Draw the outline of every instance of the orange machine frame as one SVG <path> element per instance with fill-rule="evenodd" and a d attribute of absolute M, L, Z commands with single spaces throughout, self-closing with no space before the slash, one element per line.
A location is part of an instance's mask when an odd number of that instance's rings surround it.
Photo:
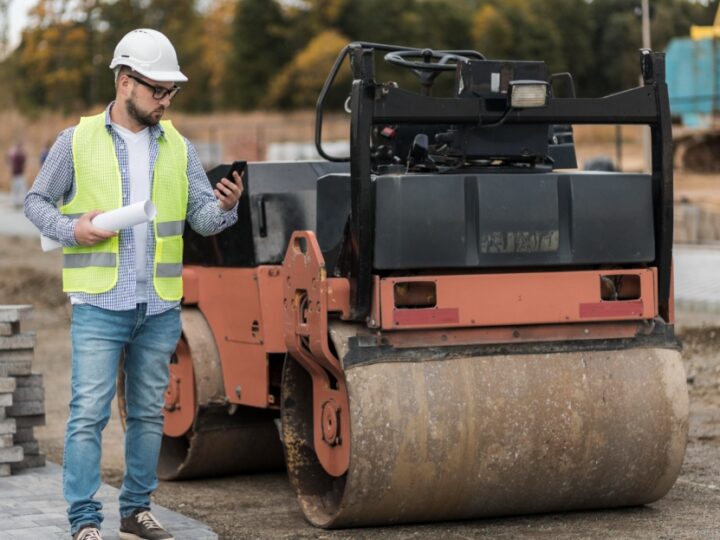
<path fill-rule="evenodd" d="M 290 353 L 312 376 L 315 449 L 324 468 L 336 477 L 344 473 L 349 463 L 348 406 L 342 365 L 328 346 L 327 324 L 331 312 L 345 320 L 349 315 L 350 285 L 346 278 L 327 278 L 322 254 L 313 232 L 303 231 L 293 233 L 283 265 L 240 268 L 186 267 L 183 274 L 185 289 L 183 304 L 197 306 L 210 324 L 221 361 L 226 403 L 263 408 L 280 407 L 270 389 L 270 355 Z M 656 268 L 640 269 L 592 270 L 449 275 L 374 277 L 373 304 L 367 322 L 368 331 L 386 343 L 399 348 L 446 345 L 631 338 L 647 331 L 658 314 Z M 190 427 L 197 403 L 187 403 L 193 393 L 186 352 L 179 350 L 180 362 L 171 366 L 171 387 L 166 395 L 166 433 L 172 435 Z M 628 294 L 608 299 L 602 283 L 620 279 L 631 283 Z M 409 306 L 400 301 L 396 290 L 420 288 L 419 301 Z"/>

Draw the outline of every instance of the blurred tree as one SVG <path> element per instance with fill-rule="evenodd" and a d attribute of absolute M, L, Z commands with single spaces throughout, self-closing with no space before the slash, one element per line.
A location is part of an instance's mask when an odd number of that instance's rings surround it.
<path fill-rule="evenodd" d="M 567 30 L 560 31 L 552 17 L 548 17 L 543 6 L 545 0 L 489 0 L 482 4 L 475 14 L 473 32 L 474 44 L 478 50 L 490 58 L 509 59 L 544 60 L 551 70 L 558 70 L 563 66 L 562 53 L 562 36 Z"/>
<path fill-rule="evenodd" d="M 143 0 L 102 0 L 97 20 L 98 33 L 93 59 L 93 68 L 96 90 L 95 102 L 107 102 L 113 98 L 115 94 L 114 81 L 111 73 L 108 68 L 113 56 L 115 46 L 128 31 L 146 26 L 144 18 L 144 12 L 147 2 Z"/>
<path fill-rule="evenodd" d="M 59 107 L 67 111 L 109 101 L 115 95 L 112 75 L 108 68 L 116 44 L 129 30 L 141 27 L 156 28 L 168 35 L 175 45 L 183 70 L 196 84 L 190 84 L 177 96 L 177 106 L 187 110 L 210 110 L 214 99 L 207 85 L 201 83 L 211 78 L 211 69 L 204 56 L 207 35 L 203 18 L 196 8 L 196 0 L 39 0 L 30 13 L 30 26 L 24 33 L 22 42 L 11 61 L 17 74 L 15 87 L 21 107 Z"/>
<path fill-rule="evenodd" d="M 603 0 L 590 2 L 590 18 L 593 22 L 592 43 L 592 55 L 588 62 L 593 64 L 595 72 L 595 81 L 591 85 L 589 76 L 583 90 L 590 96 L 605 95 L 637 84 L 640 72 L 638 50 L 642 47 L 641 21 L 637 11 L 640 2 L 624 0 Z M 652 48 L 659 51 L 663 51 L 672 37 L 688 37 L 691 24 L 712 24 L 717 4 L 716 0 L 707 5 L 687 0 L 653 0 L 652 4 L 656 16 L 651 20 Z"/>
<path fill-rule="evenodd" d="M 496 6 L 491 4 L 484 4 L 474 15 L 472 32 L 473 42 L 478 49 L 489 58 L 502 58 L 507 57 L 509 51 L 513 50 L 514 44 L 514 30 L 508 18 L 503 11 Z"/>
<path fill-rule="evenodd" d="M 317 100 L 319 92 L 338 53 L 348 42 L 348 38 L 333 30 L 326 30 L 310 41 L 306 47 L 296 55 L 294 59 L 272 80 L 269 86 L 267 96 L 261 104 L 268 107 L 276 107 L 285 109 L 313 107 Z M 338 91 L 328 97 L 328 106 L 339 106 L 347 96 L 350 85 L 350 73 L 346 62 L 344 68 L 338 74 L 334 88 Z"/>
<path fill-rule="evenodd" d="M 340 49 L 351 39 L 441 49 L 476 49 L 492 58 L 543 59 L 552 71 L 571 71 L 580 95 L 602 95 L 637 84 L 641 29 L 636 10 L 641 0 L 393 0 L 106 0 L 35 0 L 20 46 L 1 63 L 14 98 L 2 101 L 28 109 L 48 107 L 70 110 L 107 102 L 115 93 L 108 66 L 116 44 L 131 28 L 154 27 L 166 33 L 175 44 L 182 69 L 190 78 L 174 104 L 176 108 L 199 111 L 226 108 L 251 109 L 261 104 L 288 107 L 314 103 L 316 92 Z M 707 5 L 695 0 L 651 0 L 656 14 L 652 22 L 653 48 L 661 51 L 673 36 L 688 36 L 690 24 L 712 24 L 719 0 L 710 0 Z M 377 79 L 396 81 L 409 88 L 419 88 L 411 72 L 386 65 L 378 56 Z M 450 88 L 452 77 L 443 76 L 438 79 L 438 95 Z"/>
<path fill-rule="evenodd" d="M 84 104 L 87 94 L 88 82 L 91 69 L 91 53 L 88 47 L 89 38 L 87 30 L 82 23 L 65 18 L 72 8 L 71 0 L 40 0 L 29 13 L 30 25 L 23 33 L 21 46 L 14 52 L 12 61 L 17 75 L 13 79 L 13 86 L 16 99 L 21 108 L 28 109 L 39 107 L 48 107 L 67 112 Z"/>
<path fill-rule="evenodd" d="M 602 18 L 604 22 L 602 26 L 596 25 L 593 35 L 593 42 L 596 53 L 595 57 L 596 75 L 595 84 L 585 90 L 589 96 L 599 96 L 633 86 L 638 85 L 639 69 L 639 57 L 638 50 L 641 46 L 641 30 L 640 23 L 631 6 L 625 3 L 625 9 L 616 10 L 604 13 Z M 600 10 L 598 3 L 592 5 L 595 10 Z"/>
<path fill-rule="evenodd" d="M 314 34 L 316 34 L 330 28 L 335 28 L 349 4 L 348 0 L 306 0 L 306 4 L 305 9 L 307 18 L 310 22 L 310 27 Z"/>
<path fill-rule="evenodd" d="M 337 20 L 337 29 L 354 40 L 413 46 L 414 45 L 421 46 L 422 44 L 416 40 L 423 29 L 417 28 L 417 18 L 420 11 L 418 0 L 397 0 L 390 2 L 383 0 L 365 0 L 361 2 L 348 2 Z"/>
<path fill-rule="evenodd" d="M 232 108 L 249 109 L 256 108 L 265 95 L 269 82 L 275 75 L 292 57 L 294 52 L 289 40 L 286 17 L 279 3 L 274 0 L 239 0 L 236 9 L 231 29 L 231 48 L 226 66 L 225 83 L 225 102 Z"/>
<path fill-rule="evenodd" d="M 203 32 L 201 38 L 202 64 L 210 71 L 207 83 L 207 90 L 211 108 L 216 110 L 224 107 L 224 87 L 227 59 L 232 51 L 233 37 L 231 33 L 233 20 L 237 3 L 236 0 L 217 0 L 209 9 L 203 23 Z"/>
<path fill-rule="evenodd" d="M 549 64 L 550 72 L 570 72 L 573 76 L 578 94 L 587 94 L 586 90 L 592 87 L 595 82 L 596 72 L 592 39 L 593 26 L 589 3 L 585 1 L 571 0 L 547 0 L 535 2 L 536 13 L 541 17 L 553 21 L 553 31 L 557 36 L 557 54 Z"/>
<path fill-rule="evenodd" d="M 425 0 L 419 4 L 419 23 L 416 30 L 417 34 L 417 42 L 434 49 L 467 49 L 472 48 L 472 11 L 467 4 L 453 0 Z"/>
<path fill-rule="evenodd" d="M 175 47 L 181 68 L 190 80 L 183 85 L 183 89 L 174 101 L 173 107 L 194 111 L 206 111 L 211 108 L 212 96 L 206 83 L 211 78 L 211 70 L 204 60 L 205 28 L 203 24 L 203 17 L 197 8 L 197 0 L 149 0 L 147 7 L 144 11 L 143 26 L 161 31 L 169 38 Z"/>

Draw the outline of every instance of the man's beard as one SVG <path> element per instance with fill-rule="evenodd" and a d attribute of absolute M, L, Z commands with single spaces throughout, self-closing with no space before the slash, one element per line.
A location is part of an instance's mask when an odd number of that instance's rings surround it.
<path fill-rule="evenodd" d="M 132 118 L 142 125 L 148 127 L 157 125 L 161 118 L 165 108 L 161 106 L 153 111 L 146 113 L 140 110 L 136 105 L 133 98 L 135 96 L 131 96 L 126 102 L 126 109 L 131 118 Z M 152 115 L 157 112 L 161 113 L 157 118 Z"/>

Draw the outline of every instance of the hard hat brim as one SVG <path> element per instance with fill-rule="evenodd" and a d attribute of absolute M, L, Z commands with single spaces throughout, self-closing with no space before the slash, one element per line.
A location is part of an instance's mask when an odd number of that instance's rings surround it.
<path fill-rule="evenodd" d="M 157 71 L 140 69 L 127 63 L 124 63 L 113 60 L 109 67 L 112 69 L 123 65 L 140 74 L 148 78 L 158 82 L 187 82 L 188 78 L 179 70 L 167 71 Z"/>
<path fill-rule="evenodd" d="M 152 80 L 159 82 L 185 82 L 189 80 L 183 73 L 178 70 L 174 71 L 160 71 L 144 70 L 135 68 L 134 71 Z"/>

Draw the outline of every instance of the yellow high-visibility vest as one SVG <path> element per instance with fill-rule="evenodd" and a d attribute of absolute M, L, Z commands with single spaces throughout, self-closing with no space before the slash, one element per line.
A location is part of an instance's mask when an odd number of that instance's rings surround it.
<path fill-rule="evenodd" d="M 183 292 L 182 277 L 183 233 L 188 201 L 187 154 L 186 142 L 169 121 L 162 121 L 164 135 L 158 139 L 159 151 L 153 173 L 152 200 L 158 210 L 152 226 L 156 243 L 154 263 L 153 283 L 159 298 L 169 301 L 181 300 Z M 108 211 L 122 207 L 122 179 L 112 137 L 105 126 L 105 112 L 89 117 L 83 117 L 74 131 L 72 145 L 75 180 L 75 195 L 71 201 L 61 207 L 61 214 L 75 218 L 92 210 Z M 104 293 L 116 286 L 119 272 L 119 237 L 114 237 L 90 247 L 80 246 L 64 249 L 63 290 L 67 292 Z"/>

